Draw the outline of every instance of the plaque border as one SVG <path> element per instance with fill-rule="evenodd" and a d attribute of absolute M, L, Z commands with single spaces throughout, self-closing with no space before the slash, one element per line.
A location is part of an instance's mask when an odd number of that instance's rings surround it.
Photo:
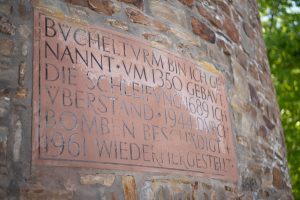
<path fill-rule="evenodd" d="M 41 69 L 40 71 L 41 65 L 40 63 L 41 59 L 40 45 L 41 33 L 40 19 L 42 15 L 51 17 L 55 19 L 58 18 L 50 14 L 45 14 L 37 8 L 34 8 L 33 42 L 33 83 L 32 90 L 33 88 L 32 103 L 33 110 L 32 123 L 32 166 L 39 165 L 37 166 L 43 165 L 79 168 L 89 168 L 105 170 L 114 170 L 150 173 L 161 173 L 169 175 L 173 175 L 196 176 L 202 178 L 214 179 L 233 182 L 236 183 L 238 179 L 238 171 L 236 145 L 234 138 L 234 134 L 232 131 L 231 114 L 229 111 L 229 102 L 227 96 L 226 80 L 224 79 L 224 75 L 219 71 L 215 69 L 211 71 L 205 66 L 201 65 L 201 70 L 221 76 L 224 81 L 223 92 L 224 92 L 226 101 L 224 105 L 225 109 L 228 114 L 228 125 L 230 136 L 229 140 L 232 144 L 232 162 L 234 163 L 233 176 L 226 176 L 226 173 L 222 174 L 218 173 L 213 173 L 197 170 L 188 170 L 164 167 L 141 165 L 125 163 L 106 162 L 86 160 L 57 159 L 53 158 L 42 158 L 40 155 L 40 143 L 41 101 L 40 95 L 41 93 Z M 126 34 L 113 30 L 103 27 L 100 25 L 90 25 L 90 29 L 97 29 L 106 32 L 110 32 L 120 37 L 139 42 L 154 49 L 170 54 L 180 59 L 193 63 L 198 67 L 200 64 L 193 60 L 185 58 L 177 53 L 165 49 L 161 49 L 154 46 L 148 41 L 141 38 L 136 38 L 132 35 L 130 33 Z M 74 23 L 71 19 L 63 19 L 67 22 Z M 150 168 L 152 171 L 146 171 L 145 168 Z M 79 165 L 73 165 L 70 163 L 78 163 Z M 121 166 L 126 166 L 126 170 Z"/>

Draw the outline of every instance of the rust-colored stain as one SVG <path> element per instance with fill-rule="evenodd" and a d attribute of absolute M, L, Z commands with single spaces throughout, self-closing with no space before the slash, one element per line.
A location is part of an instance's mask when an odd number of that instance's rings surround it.
<path fill-rule="evenodd" d="M 15 96 L 17 99 L 21 99 L 26 98 L 28 94 L 28 90 L 25 88 L 20 87 L 20 88 L 17 89 L 15 95 Z"/>
<path fill-rule="evenodd" d="M 135 180 L 133 176 L 123 176 L 122 179 L 122 183 L 123 187 L 124 195 L 125 200 L 135 200 L 137 199 L 136 186 Z"/>
<path fill-rule="evenodd" d="M 33 129 L 32 146 L 33 164 L 78 167 L 87 167 L 118 170 L 172 173 L 221 179 L 232 181 L 237 181 L 237 171 L 235 151 L 233 143 L 226 93 L 224 76 L 211 64 L 203 61 L 196 62 L 171 52 L 154 47 L 148 42 L 98 26 L 83 25 L 71 21 L 35 10 L 34 25 L 34 54 Z"/>
<path fill-rule="evenodd" d="M 192 200 L 198 199 L 197 198 L 197 194 L 198 186 L 198 182 L 194 182 L 196 183 L 192 184 Z"/>
<path fill-rule="evenodd" d="M 116 193 L 112 193 L 112 195 L 111 200 L 117 200 L 117 198 L 115 194 Z"/>

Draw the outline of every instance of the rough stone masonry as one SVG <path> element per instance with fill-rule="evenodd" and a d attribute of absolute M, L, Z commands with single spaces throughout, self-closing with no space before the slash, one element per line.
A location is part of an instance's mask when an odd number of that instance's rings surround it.
<path fill-rule="evenodd" d="M 280 115 L 263 40 L 256 0 L 121 0 L 11 0 L 0 0 L 0 199 L 174 199 L 292 199 L 290 179 L 287 166 L 285 142 L 280 119 Z M 33 162 L 33 131 L 35 127 L 33 121 L 34 110 L 37 106 L 33 100 L 37 85 L 33 85 L 35 40 L 34 11 L 38 11 L 61 21 L 69 21 L 81 27 L 92 26 L 100 26 L 142 41 L 147 41 L 152 47 L 174 53 L 194 62 L 203 61 L 210 64 L 209 70 L 223 74 L 229 113 L 226 118 L 230 123 L 234 147 L 233 151 L 236 156 L 237 181 L 222 180 L 216 177 L 172 173 L 172 170 L 166 172 L 142 171 L 126 169 L 102 169 L 90 167 L 38 165 Z M 70 139 L 66 141 L 58 134 L 45 144 L 46 151 L 50 145 L 56 148 L 56 155 L 66 151 L 77 157 L 79 143 Z M 220 148 L 218 140 L 209 140 L 213 142 L 206 147 L 212 149 Z M 215 162 L 215 168 L 222 169 L 221 161 Z M 128 124 L 125 128 L 128 134 L 133 133 Z M 60 125 L 70 128 L 70 124 L 66 125 L 62 119 Z M 105 133 L 105 126 L 100 126 L 101 134 Z M 169 121 L 176 115 L 168 113 Z M 52 118 L 50 114 L 47 119 L 50 124 Z M 93 122 L 87 128 L 93 129 Z M 70 56 L 70 51 L 63 54 Z"/>

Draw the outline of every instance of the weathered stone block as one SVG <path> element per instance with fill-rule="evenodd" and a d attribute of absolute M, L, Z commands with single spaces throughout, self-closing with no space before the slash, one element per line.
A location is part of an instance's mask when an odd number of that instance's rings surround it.
<path fill-rule="evenodd" d="M 9 184 L 9 177 L 7 175 L 1 174 L 0 175 L 0 188 L 8 188 Z"/>
<path fill-rule="evenodd" d="M 112 2 L 113 1 L 107 0 L 88 0 L 88 3 L 91 9 L 95 10 L 97 12 L 104 13 L 102 14 L 110 15 L 110 16 L 114 14 L 116 11 L 116 9 Z"/>
<path fill-rule="evenodd" d="M 167 1 L 154 0 L 150 0 L 149 3 L 149 8 L 151 12 L 151 13 L 154 17 L 168 21 L 171 24 L 176 26 L 187 27 L 187 23 L 185 11 L 175 6 L 171 3 Z"/>
<path fill-rule="evenodd" d="M 252 84 L 249 83 L 248 86 L 249 86 L 250 96 L 251 101 L 253 104 L 254 105 L 258 107 L 260 106 L 260 103 L 259 98 L 257 92 L 255 88 Z"/>
<path fill-rule="evenodd" d="M 118 0 L 126 3 L 132 4 L 141 9 L 143 9 L 144 4 L 143 0 Z"/>
<path fill-rule="evenodd" d="M 110 186 L 114 183 L 115 179 L 115 176 L 111 174 L 94 174 L 92 175 L 84 175 L 80 177 L 80 183 L 84 185 L 88 185 L 99 184 L 106 186 Z"/>
<path fill-rule="evenodd" d="M 21 198 L 21 199 L 28 200 L 38 200 L 42 199 L 61 200 L 67 200 L 72 199 L 73 193 L 70 191 L 65 190 L 61 189 L 56 189 L 52 188 L 52 189 L 45 187 L 38 183 L 37 184 L 26 186 L 28 187 L 21 188 L 20 194 Z"/>
<path fill-rule="evenodd" d="M 237 140 L 238 144 L 239 144 L 245 147 L 249 147 L 249 145 L 246 137 L 242 136 L 237 136 Z"/>
<path fill-rule="evenodd" d="M 112 26 L 116 28 L 118 28 L 122 30 L 127 31 L 129 30 L 128 25 L 124 22 L 119 20 L 113 19 L 107 19 L 106 22 Z"/>
<path fill-rule="evenodd" d="M 167 32 L 169 29 L 169 27 L 168 27 L 164 24 L 159 21 L 155 20 L 154 21 L 153 19 L 152 24 L 155 28 L 156 29 L 162 32 Z"/>
<path fill-rule="evenodd" d="M 26 25 L 21 25 L 18 27 L 18 31 L 20 34 L 24 39 L 28 39 L 32 32 L 32 30 Z"/>
<path fill-rule="evenodd" d="M 66 0 L 66 2 L 76 5 L 87 7 L 88 7 L 89 3 L 88 5 L 88 0 Z"/>
<path fill-rule="evenodd" d="M 233 73 L 234 89 L 235 89 L 234 91 L 238 98 L 245 103 L 246 102 L 248 101 L 249 97 L 249 91 L 247 87 L 247 81 L 241 77 L 247 76 L 246 75 L 246 71 L 244 69 L 236 60 L 232 59 L 232 69 Z"/>
<path fill-rule="evenodd" d="M 168 39 L 169 38 L 161 34 L 160 34 L 144 33 L 143 36 L 145 39 L 150 41 L 153 42 L 160 44 L 162 45 L 160 46 L 169 47 L 172 45 L 172 44 L 170 40 Z"/>
<path fill-rule="evenodd" d="M 27 97 L 28 95 L 28 89 L 21 87 L 19 88 L 18 88 L 15 94 L 15 98 L 19 99 L 23 99 Z"/>
<path fill-rule="evenodd" d="M 0 107 L 0 118 L 6 117 L 8 113 L 8 110 L 5 108 Z"/>
<path fill-rule="evenodd" d="M 2 13 L 6 15 L 7 16 L 8 16 L 12 13 L 13 9 L 13 8 L 10 4 L 6 3 L 0 3 L 0 13 Z"/>
<path fill-rule="evenodd" d="M 126 11 L 126 13 L 128 17 L 132 22 L 140 24 L 147 25 L 151 23 L 151 19 L 138 10 L 136 10 L 131 8 L 127 8 Z"/>
<path fill-rule="evenodd" d="M 20 153 L 22 138 L 22 126 L 21 121 L 18 120 L 15 125 L 14 137 L 13 156 L 13 160 L 16 162 L 20 160 Z"/>
<path fill-rule="evenodd" d="M 151 187 L 154 193 L 154 199 L 191 199 L 195 196 L 195 199 L 199 198 L 198 189 L 198 183 L 193 184 L 190 182 L 184 179 L 185 178 L 182 179 L 178 178 L 180 179 L 162 180 L 152 180 L 152 187 Z"/>
<path fill-rule="evenodd" d="M 209 57 L 217 63 L 221 63 L 226 66 L 229 66 L 230 64 L 230 58 L 219 49 L 218 46 L 214 46 L 216 45 L 208 47 L 208 53 Z"/>
<path fill-rule="evenodd" d="M 141 11 L 130 8 L 127 8 L 126 11 L 126 13 L 128 17 L 132 22 L 144 25 L 148 25 L 152 26 L 160 31 L 164 32 L 168 30 L 169 28 L 167 26 L 160 22 L 156 20 L 151 19 L 149 16 L 144 15 Z"/>
<path fill-rule="evenodd" d="M 252 39 L 256 38 L 255 37 L 255 32 L 253 28 L 254 27 L 251 27 L 248 23 L 244 22 L 243 23 L 243 29 L 248 37 Z"/>
<path fill-rule="evenodd" d="M 9 133 L 8 127 L 2 126 L 0 126 L 0 140 L 6 140 Z"/>
<path fill-rule="evenodd" d="M 14 48 L 14 42 L 12 40 L 8 39 L 0 39 L 0 54 L 6 56 L 12 56 Z"/>
<path fill-rule="evenodd" d="M 7 197 L 7 189 L 5 188 L 0 188 L 0 198 L 2 199 L 6 199 Z"/>
<path fill-rule="evenodd" d="M 190 6 L 188 7 L 192 7 L 194 2 L 194 0 L 178 0 L 185 5 Z"/>
<path fill-rule="evenodd" d="M 8 21 L 8 18 L 4 17 L 5 16 L 0 16 L 0 32 L 10 35 L 15 35 L 15 32 L 16 28 L 13 24 Z"/>
<path fill-rule="evenodd" d="M 224 40 L 218 38 L 216 44 L 217 42 L 218 47 L 225 53 L 223 54 L 230 55 L 231 55 L 233 50 L 232 51 L 232 47 L 231 44 L 230 44 Z"/>
<path fill-rule="evenodd" d="M 6 150 L 7 146 L 7 140 L 5 139 L 0 139 L 0 164 L 5 163 L 6 161 L 6 156 L 7 148 Z"/>
<path fill-rule="evenodd" d="M 258 68 L 256 64 L 257 63 L 251 62 L 249 62 L 249 64 L 248 71 L 250 76 L 256 80 L 259 80 L 259 75 Z"/>
<path fill-rule="evenodd" d="M 275 126 L 270 120 L 267 116 L 263 115 L 263 119 L 267 127 L 271 130 L 275 128 Z"/>
<path fill-rule="evenodd" d="M 201 46 L 201 45 L 200 41 L 195 38 L 196 36 L 190 32 L 187 31 L 183 29 L 180 29 L 171 27 L 169 31 L 169 32 L 174 34 L 174 35 L 180 39 L 180 41 L 185 42 L 187 42 L 199 47 Z"/>
<path fill-rule="evenodd" d="M 25 42 L 22 44 L 21 51 L 22 56 L 24 56 L 24 57 L 28 55 L 28 44 L 29 43 Z"/>
<path fill-rule="evenodd" d="M 259 190 L 259 186 L 255 178 L 249 177 L 243 177 L 242 180 L 242 186 L 243 190 L 248 191 L 252 191 L 252 192 L 257 190 L 258 188 Z"/>
<path fill-rule="evenodd" d="M 284 184 L 283 183 L 283 175 L 280 169 L 279 169 L 275 167 L 274 167 L 272 171 L 273 177 L 273 185 L 278 189 L 283 189 Z"/>
<path fill-rule="evenodd" d="M 191 22 L 192 26 L 192 29 L 195 34 L 198 35 L 203 39 L 211 43 L 214 43 L 216 39 L 215 33 L 204 23 L 200 21 L 193 17 L 192 18 Z"/>
<path fill-rule="evenodd" d="M 227 16 L 225 16 L 223 23 L 223 28 L 226 34 L 230 37 L 232 41 L 236 43 L 240 43 L 240 39 L 239 32 L 236 26 L 232 20 L 232 19 Z"/>
<path fill-rule="evenodd" d="M 246 71 L 248 67 L 248 59 L 249 61 L 247 54 L 241 49 L 243 48 L 237 48 L 236 50 L 236 54 L 237 60 L 243 67 Z"/>
<path fill-rule="evenodd" d="M 222 26 L 222 17 L 217 13 L 212 10 L 208 10 L 203 4 L 198 4 L 197 7 L 197 9 L 200 14 L 201 15 L 209 21 L 215 26 L 218 28 L 221 28 Z"/>
<path fill-rule="evenodd" d="M 231 16 L 230 11 L 229 5 L 226 3 L 226 1 L 221 0 L 217 0 L 217 6 L 226 14 L 230 17 Z"/>
<path fill-rule="evenodd" d="M 0 118 L 4 118 L 8 116 L 9 112 L 10 103 L 9 99 L 5 98 L 1 97 L 3 98 L 0 98 Z"/>
<path fill-rule="evenodd" d="M 260 126 L 258 130 L 257 134 L 261 137 L 267 142 L 268 142 L 267 138 L 267 134 L 268 134 L 267 130 L 265 126 Z"/>
<path fill-rule="evenodd" d="M 19 85 L 23 87 L 25 84 L 25 75 L 27 66 L 26 62 L 21 62 L 19 66 L 19 77 L 18 81 Z"/>
<path fill-rule="evenodd" d="M 139 193 L 139 199 L 154 199 L 154 193 L 151 186 L 152 186 L 152 181 L 145 181 L 142 187 L 141 186 L 141 191 Z"/>

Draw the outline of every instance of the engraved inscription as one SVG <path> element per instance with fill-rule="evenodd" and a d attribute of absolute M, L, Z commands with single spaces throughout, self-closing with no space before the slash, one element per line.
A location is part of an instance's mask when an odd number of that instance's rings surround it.
<path fill-rule="evenodd" d="M 233 143 L 225 89 L 225 80 L 222 74 L 214 69 L 209 68 L 210 64 L 203 62 L 196 62 L 170 52 L 153 47 L 150 43 L 105 28 L 92 26 L 85 26 L 55 18 L 35 11 L 34 36 L 34 87 L 33 102 L 34 108 L 32 150 L 34 164 L 77 167 L 88 167 L 104 169 L 144 171 L 168 173 L 177 173 L 187 175 L 202 176 L 233 181 L 237 181 L 237 170 L 235 152 Z"/>

